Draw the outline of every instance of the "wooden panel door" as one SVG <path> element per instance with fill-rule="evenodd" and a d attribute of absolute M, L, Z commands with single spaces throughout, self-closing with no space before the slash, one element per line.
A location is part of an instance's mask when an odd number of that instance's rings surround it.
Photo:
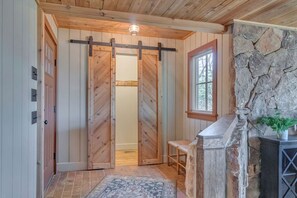
<path fill-rule="evenodd" d="M 158 51 L 151 51 L 143 50 L 142 56 L 142 60 L 139 60 L 139 129 L 138 133 L 139 143 L 138 145 L 139 149 L 139 165 L 157 164 L 162 163 L 161 130 L 161 76 L 161 69 L 158 55 Z"/>
<path fill-rule="evenodd" d="M 113 168 L 115 164 L 115 114 L 115 60 L 112 56 L 112 51 L 111 47 L 107 47 L 93 46 L 93 55 L 89 57 L 89 67 L 88 90 L 88 168 L 92 169 Z"/>
<path fill-rule="evenodd" d="M 44 58 L 45 71 L 44 100 L 44 106 L 45 104 L 44 113 L 45 118 L 44 125 L 44 183 L 45 188 L 48 184 L 55 171 L 55 137 L 56 133 L 55 126 L 56 128 L 55 117 L 56 91 L 56 68 L 55 64 L 56 56 L 56 45 L 49 33 L 47 29 L 45 29 Z"/>

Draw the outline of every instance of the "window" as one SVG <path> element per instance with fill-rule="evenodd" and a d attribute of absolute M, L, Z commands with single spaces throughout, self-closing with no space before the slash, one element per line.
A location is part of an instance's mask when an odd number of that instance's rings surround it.
<path fill-rule="evenodd" d="M 194 50 L 188 53 L 188 59 L 189 66 L 188 71 L 188 109 L 187 113 L 189 118 L 195 118 L 210 121 L 215 121 L 217 118 L 217 97 L 216 93 L 217 73 L 216 68 L 217 60 L 217 40 L 215 40 Z"/>

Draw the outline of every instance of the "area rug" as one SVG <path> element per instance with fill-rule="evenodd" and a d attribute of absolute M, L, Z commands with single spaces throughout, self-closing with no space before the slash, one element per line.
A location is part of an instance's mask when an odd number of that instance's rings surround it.
<path fill-rule="evenodd" d="M 90 193 L 86 198 L 176 198 L 176 185 L 169 180 L 161 179 L 156 179 L 148 177 L 123 176 L 116 175 L 111 175 L 105 177 Z"/>

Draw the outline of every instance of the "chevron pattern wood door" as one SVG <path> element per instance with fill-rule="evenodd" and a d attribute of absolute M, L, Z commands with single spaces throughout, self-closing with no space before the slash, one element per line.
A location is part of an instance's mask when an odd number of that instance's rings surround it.
<path fill-rule="evenodd" d="M 162 162 L 161 137 L 161 105 L 161 74 L 161 69 L 157 51 L 151 51 L 143 50 L 142 56 L 142 60 L 139 60 L 139 129 L 138 133 L 139 143 L 139 165 L 157 164 Z"/>
<path fill-rule="evenodd" d="M 114 168 L 115 157 L 115 117 L 114 113 L 115 99 L 115 60 L 112 56 L 112 49 L 109 47 L 105 47 L 93 46 L 93 56 L 89 58 L 88 98 L 88 169 Z"/>

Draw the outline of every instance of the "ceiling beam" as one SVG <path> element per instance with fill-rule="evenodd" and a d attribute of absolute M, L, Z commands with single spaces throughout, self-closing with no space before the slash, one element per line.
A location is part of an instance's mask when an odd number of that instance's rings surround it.
<path fill-rule="evenodd" d="M 202 22 L 187 20 L 177 19 L 148 15 L 130 13 L 126 12 L 122 12 L 96 9 L 65 5 L 59 4 L 40 2 L 39 5 L 44 11 L 45 13 L 64 16 L 69 16 L 86 18 L 113 21 L 129 23 L 136 23 L 140 25 L 148 25 L 160 27 L 180 30 L 184 30 L 201 32 L 218 33 L 222 33 L 225 31 L 225 27 L 223 25 L 214 23 Z"/>

